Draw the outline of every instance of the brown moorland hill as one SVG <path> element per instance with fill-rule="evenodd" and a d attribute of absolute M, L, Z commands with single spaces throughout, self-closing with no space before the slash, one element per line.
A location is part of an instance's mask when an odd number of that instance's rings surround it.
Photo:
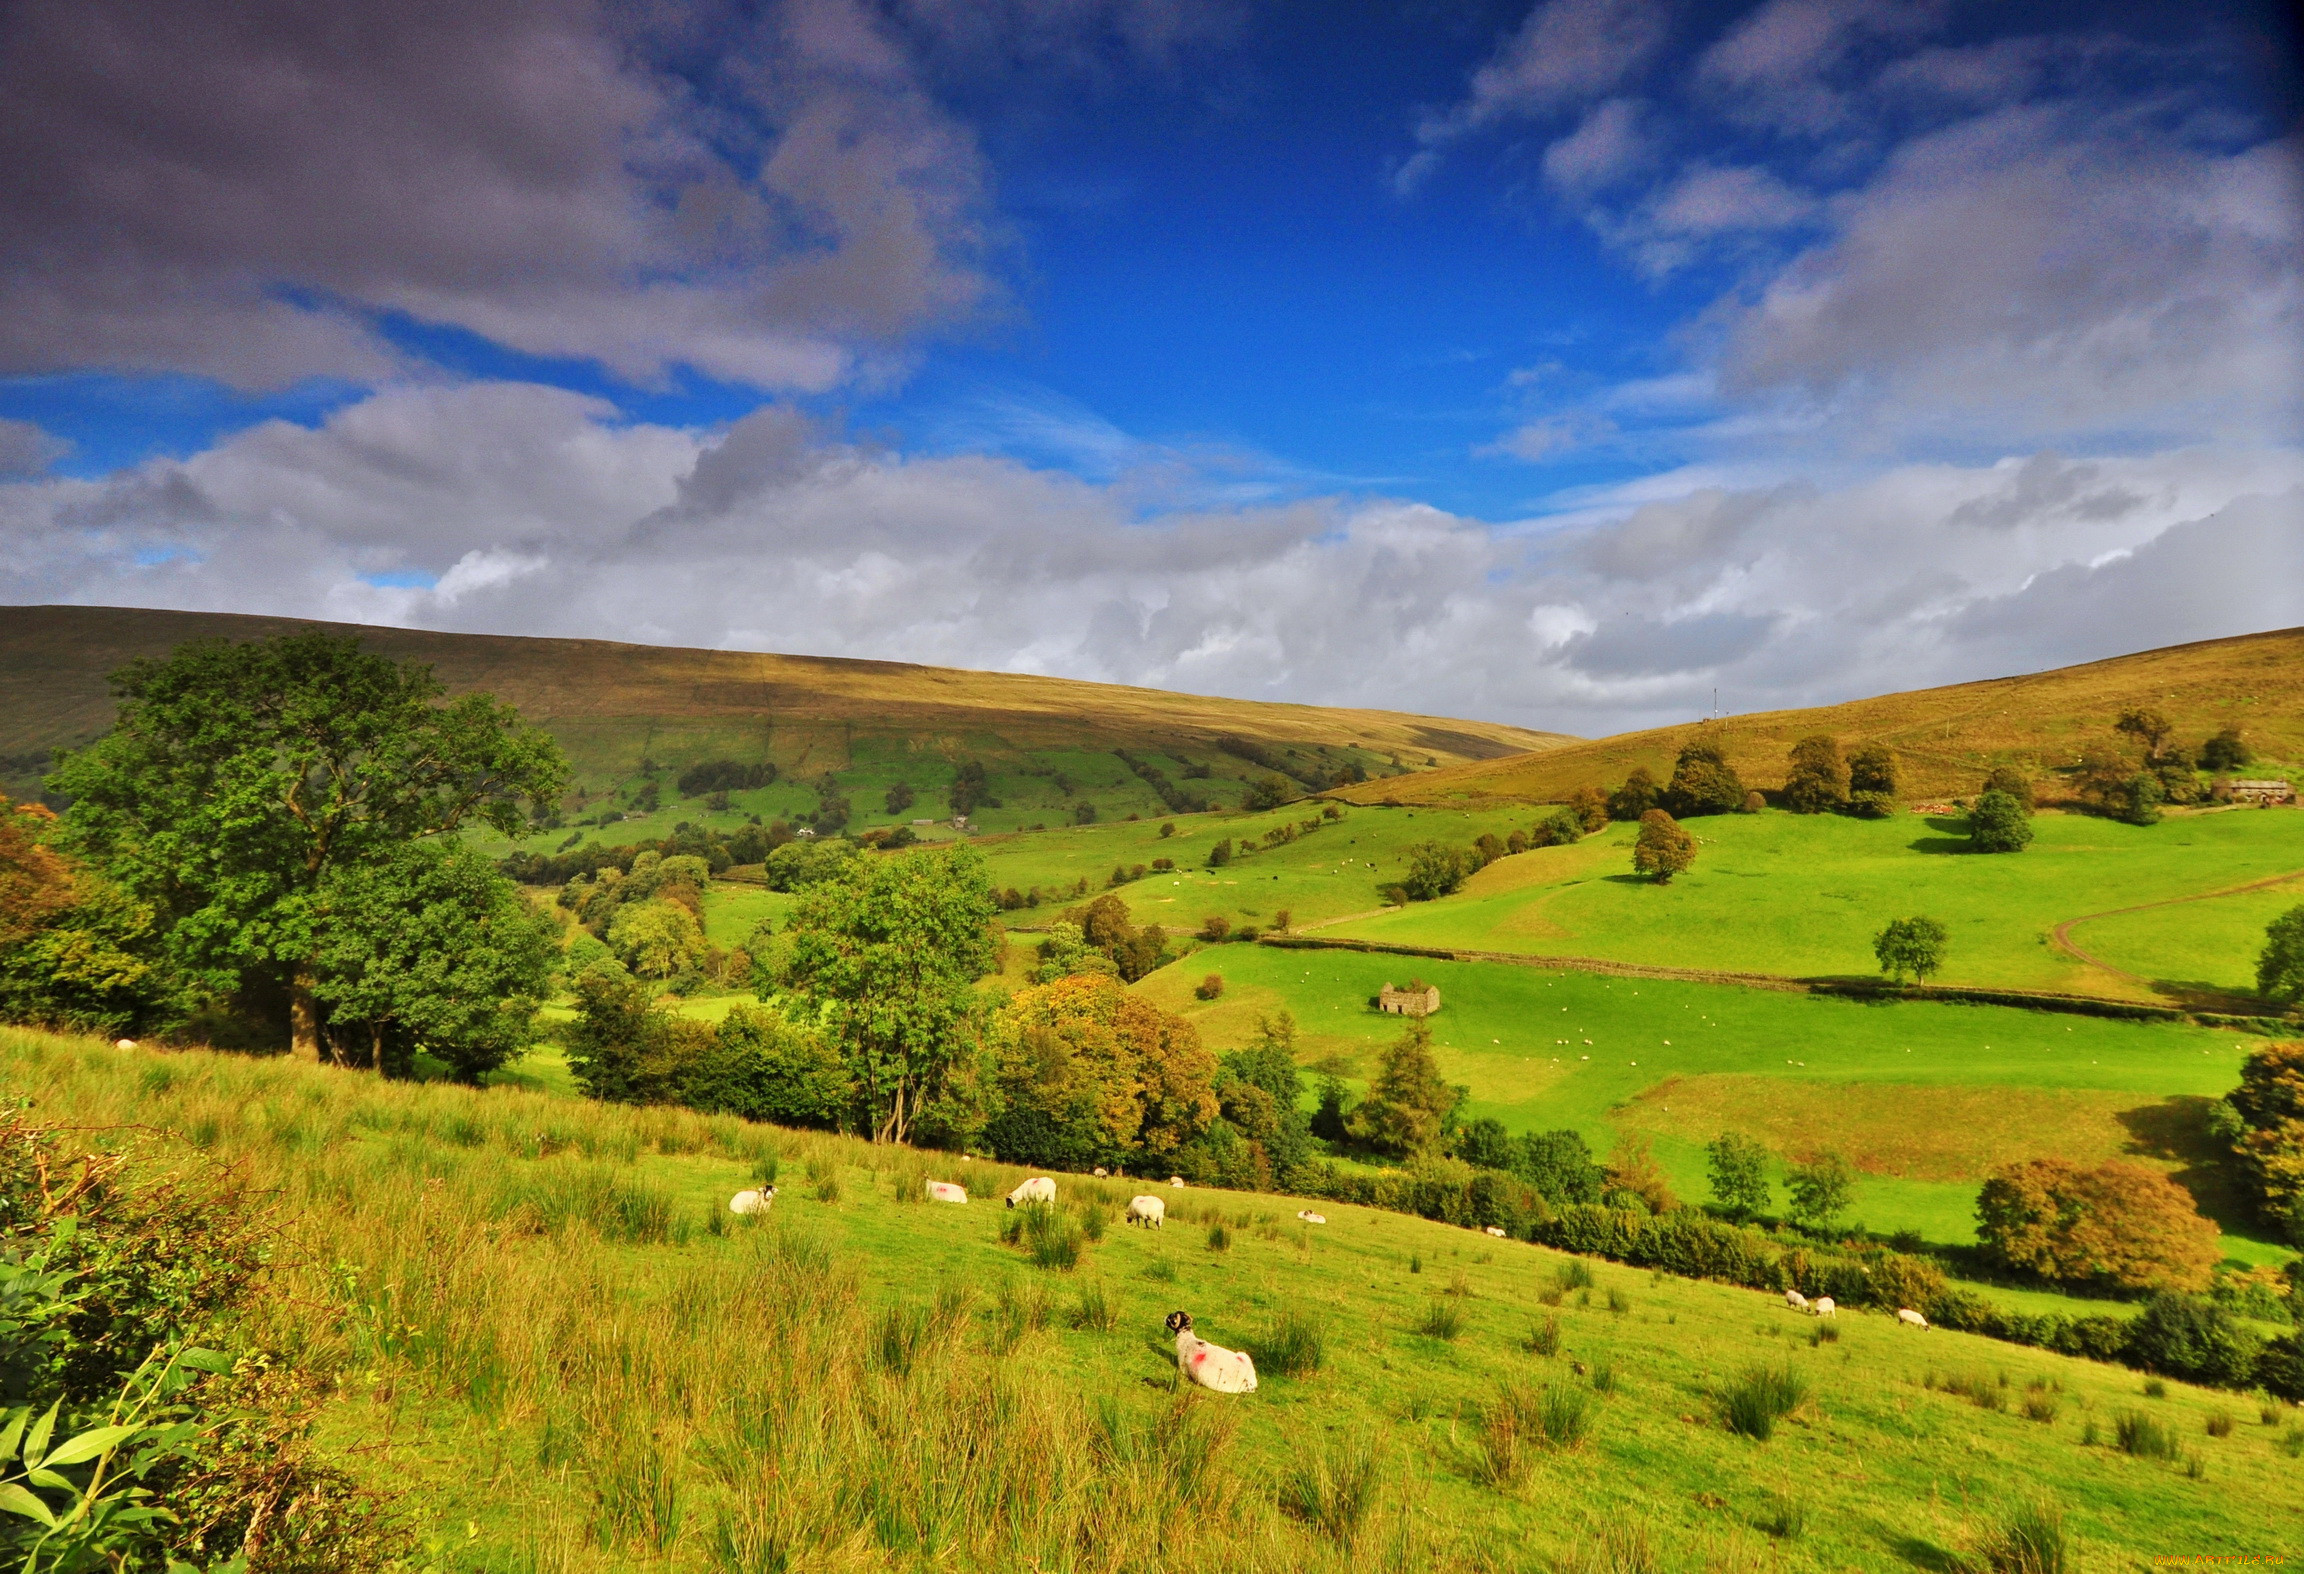
<path fill-rule="evenodd" d="M 2059 796 L 2059 772 L 2069 772 L 2087 748 L 2125 742 L 2110 731 L 2123 708 L 2157 708 L 2175 724 L 2177 741 L 2193 749 L 2225 726 L 2237 726 L 2260 758 L 2281 766 L 2304 760 L 2304 629 L 2289 629 L 2163 648 L 2034 674 L 1886 695 L 1828 707 L 1749 714 L 1630 733 L 1507 759 L 1478 761 L 1337 790 L 1336 796 L 1363 803 L 1451 806 L 1512 802 L 1556 802 L 1585 785 L 1613 787 L 1637 766 L 1667 780 L 1679 750 L 1701 734 L 1715 740 L 1749 786 L 1773 790 L 1785 782 L 1787 753 L 1797 740 L 1818 733 L 1834 734 L 1844 747 L 1884 743 L 1897 753 L 1905 796 L 1922 798 L 1972 794 L 1988 770 L 2005 763 L 2031 771 L 2049 799 Z"/>
<path fill-rule="evenodd" d="M 160 655 L 195 638 L 250 640 L 302 628 L 352 634 L 388 657 L 431 663 L 451 691 L 489 690 L 559 736 L 584 777 L 622 777 L 648 757 L 677 764 L 699 759 L 773 760 L 786 770 L 839 770 L 886 746 L 1023 756 L 1034 751 L 1129 748 L 1214 755 L 1238 773 L 1254 768 L 1220 746 L 1229 737 L 1280 750 L 1309 747 L 1423 767 L 1560 747 L 1574 738 L 1501 724 L 1382 711 L 1225 699 L 1066 679 L 877 661 L 666 647 L 588 640 L 476 635 L 227 614 L 77 606 L 0 608 L 0 775 L 21 789 L 45 770 L 52 749 L 83 745 L 109 728 L 114 710 L 106 675 L 134 658 Z"/>

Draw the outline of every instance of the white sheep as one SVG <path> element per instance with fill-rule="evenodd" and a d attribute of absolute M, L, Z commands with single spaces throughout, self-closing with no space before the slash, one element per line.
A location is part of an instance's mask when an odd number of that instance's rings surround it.
<path fill-rule="evenodd" d="M 1166 1327 L 1176 1335 L 1176 1349 L 1179 1371 L 1188 1380 L 1217 1392 L 1234 1393 L 1253 1392 L 1258 1386 L 1253 1361 L 1247 1353 L 1225 1349 L 1202 1340 L 1192 1332 L 1192 1319 L 1187 1312 L 1180 1310 L 1171 1313 L 1165 1321 Z"/>
<path fill-rule="evenodd" d="M 1167 1183 L 1171 1188 L 1178 1189 L 1185 1189 L 1186 1183 L 1182 1177 L 1172 1175 Z"/>
<path fill-rule="evenodd" d="M 114 1049 L 124 1051 L 132 1051 L 139 1047 L 138 1041 L 124 1037 L 115 1041 Z"/>
<path fill-rule="evenodd" d="M 762 1215 L 768 1213 L 777 1194 L 775 1186 L 740 1191 L 732 1197 L 729 1206 L 731 1212 L 740 1215 Z"/>
<path fill-rule="evenodd" d="M 1100 1178 L 1106 1178 L 1108 1174 L 1106 1167 L 1102 1166 L 1096 1166 L 1092 1172 L 1095 1177 Z"/>
<path fill-rule="evenodd" d="M 1812 1310 L 1815 1316 L 1822 1318 L 1831 1318 L 1836 1316 L 1836 1306 L 1834 1300 L 1829 1297 L 1819 1297 L 1812 1304 Z"/>
<path fill-rule="evenodd" d="M 1925 1330 L 1930 1326 L 1924 1316 L 1917 1311 L 1909 1308 L 1899 1308 L 1896 1314 L 1897 1320 L 1901 1323 Z"/>
<path fill-rule="evenodd" d="M 1154 1195 L 1141 1195 L 1131 1199 L 1125 1216 L 1126 1222 L 1153 1228 L 1163 1228 L 1165 1208 L 1164 1200 Z"/>
<path fill-rule="evenodd" d="M 1053 1205 L 1057 1196 L 1055 1183 L 1051 1177 L 1036 1177 L 1024 1181 L 1007 1196 L 1006 1203 L 1011 1208 L 1030 1203 Z"/>
<path fill-rule="evenodd" d="M 1487 1226 L 1484 1233 L 1491 1237 L 1501 1239 L 1506 1238 L 1507 1233 L 1503 1228 L 1494 1226 Z"/>
<path fill-rule="evenodd" d="M 965 1204 L 969 1201 L 965 1187 L 950 1183 L 930 1180 L 926 1182 L 926 1194 L 929 1200 L 946 1203 Z"/>
<path fill-rule="evenodd" d="M 1787 1288 L 1784 1292 L 1785 1303 L 1790 1309 L 1803 1310 L 1808 1309 L 1810 1304 L 1807 1298 L 1795 1289 Z"/>
<path fill-rule="evenodd" d="M 1324 1225 L 1327 1221 L 1324 1215 L 1309 1210 L 1299 1211 L 1296 1217 L 1305 1223 Z"/>

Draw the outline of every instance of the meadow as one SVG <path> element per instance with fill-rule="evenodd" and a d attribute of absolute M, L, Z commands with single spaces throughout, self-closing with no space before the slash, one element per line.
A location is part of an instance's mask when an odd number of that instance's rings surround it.
<path fill-rule="evenodd" d="M 167 1057 L 0 1029 L 0 1069 L 43 1117 L 142 1149 L 152 1167 L 242 1166 L 270 1194 L 285 1241 L 249 1335 L 333 1383 L 321 1437 L 417 1522 L 427 1568 L 479 1571 L 854 1569 L 1784 1571 L 1966 1566 L 2025 1505 L 2051 1505 L 2087 1574 L 2167 1556 L 2279 1552 L 2304 1514 L 2294 1413 L 2109 1367 L 1848 1312 L 1827 1329 L 1766 1295 L 1590 1263 L 1405 1217 L 1327 1204 L 1325 1227 L 1298 1224 L 1292 1198 L 1171 1192 L 1168 1227 L 1153 1234 L 1117 1222 L 1128 1186 L 1066 1178 L 1058 1231 L 1077 1261 L 1047 1268 L 1001 1238 L 1009 1169 L 671 1111 L 607 1108 L 525 1091 L 388 1084 L 320 1067 L 188 1053 Z M 1263 1386 L 1246 1397 L 1178 1392 L 1162 1315 L 1181 1306 L 1209 1339 L 1258 1352 Z M 781 1192 L 765 1224 L 739 1224 L 724 1201 L 773 1166 Z M 957 1209 L 917 1201 L 927 1176 L 965 1181 L 977 1200 Z M 2167 1439 L 2167 1459 L 2121 1451 L 2122 1434 Z"/>
<path fill-rule="evenodd" d="M 2057 924 L 2107 910 L 2192 896 L 2304 871 L 2304 812 L 2250 809 L 2171 814 L 2155 827 L 2136 827 L 2096 816 L 2047 812 L 2034 817 L 2034 843 L 2017 855 L 1969 853 L 1963 819 L 1902 814 L 1878 821 L 1772 812 L 1702 817 L 1686 823 L 1700 845 L 1694 866 L 1663 886 L 1631 871 L 1632 825 L 1614 825 L 1576 844 L 1508 857 L 1481 871 L 1454 897 L 1370 916 L 1323 932 L 1392 943 L 1792 976 L 1876 975 L 1872 938 L 1889 919 L 1923 913 L 1944 922 L 1952 938 L 1940 982 L 2167 1000 L 2150 980 L 2212 979 L 2244 988 L 2263 939 L 2260 921 L 2249 935 L 2246 919 L 2284 909 L 2277 894 L 2239 901 L 2212 920 L 2196 905 L 2166 906 L 2084 926 L 2074 939 L 2138 978 L 2090 966 L 2051 943 Z M 1408 810 L 1357 811 L 1354 824 Z"/>
<path fill-rule="evenodd" d="M 1909 1231 L 1934 1244 L 1971 1244 L 1976 1187 L 1993 1165 L 2047 1154 L 2094 1162 L 2124 1156 L 2170 1171 L 2222 1225 L 2227 1257 L 2242 1263 L 2282 1262 L 2287 1255 L 2227 1192 L 2205 1124 L 2209 1103 L 2236 1085 L 2239 1066 L 2260 1038 L 2172 1021 L 2128 1022 L 1994 1006 L 1850 999 L 1717 984 L 1616 977 L 1534 967 L 1237 944 L 1212 948 L 1135 986 L 1162 1006 L 1186 1016 L 1218 1050 L 1247 1042 L 1261 1016 L 1285 1008 L 1298 1020 L 1306 1063 L 1340 1055 L 1357 1087 L 1404 1024 L 1369 1004 L 1381 985 L 1419 977 L 1442 988 L 1443 1010 L 1431 1020 L 1437 1057 L 1446 1079 L 1469 1089 L 1465 1119 L 1496 1118 L 1513 1131 L 1576 1128 L 1603 1155 L 1626 1133 L 1643 1133 L 1684 1201 L 1706 1197 L 1704 1145 L 1725 1129 L 1748 1131 L 1770 1145 L 1777 1163 L 1836 1148 L 1860 1171 L 1850 1218 L 1882 1234 Z M 1193 987 L 1210 971 L 1226 981 L 1218 1001 L 1197 1000 Z"/>

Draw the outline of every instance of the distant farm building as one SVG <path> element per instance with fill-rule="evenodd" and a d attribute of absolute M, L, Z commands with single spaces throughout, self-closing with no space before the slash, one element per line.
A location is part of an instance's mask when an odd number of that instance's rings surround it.
<path fill-rule="evenodd" d="M 1439 989 L 1412 979 L 1406 988 L 1396 988 L 1387 982 L 1381 988 L 1377 1002 L 1380 1010 L 1386 1013 L 1422 1017 L 1435 1013 L 1441 1008 L 1441 997 Z"/>
<path fill-rule="evenodd" d="M 2230 784 L 2230 794 L 2233 801 L 2273 804 L 2287 803 L 2295 801 L 2295 792 L 2288 781 L 2277 779 L 2235 779 Z"/>

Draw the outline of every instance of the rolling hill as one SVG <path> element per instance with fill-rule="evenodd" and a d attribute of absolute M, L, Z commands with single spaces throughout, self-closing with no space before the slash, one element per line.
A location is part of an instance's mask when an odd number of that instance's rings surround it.
<path fill-rule="evenodd" d="M 951 813 L 944 796 L 963 762 L 983 764 L 991 805 L 975 817 L 988 830 L 1072 817 L 1084 803 L 1104 818 L 1172 811 L 1179 796 L 1236 801 L 1241 780 L 1277 767 L 1312 786 L 1356 767 L 1374 776 L 1558 747 L 1573 739 L 1506 725 L 1387 712 L 1221 699 L 1023 674 L 978 672 L 901 663 L 648 646 L 599 641 L 473 635 L 167 610 L 44 606 L 11 608 L 0 619 L 0 784 L 16 795 L 34 791 L 54 749 L 85 745 L 111 724 L 106 675 L 124 663 L 200 638 L 252 639 L 308 627 L 355 635 L 386 656 L 432 663 L 452 691 L 488 689 L 552 731 L 574 761 L 588 810 L 627 811 L 652 780 L 669 800 L 684 767 L 712 760 L 776 765 L 778 779 L 736 806 L 754 813 L 808 812 L 827 774 L 855 806 L 857 823 Z M 886 791 L 901 780 L 918 795 L 916 806 L 882 811 Z"/>
<path fill-rule="evenodd" d="M 1828 707 L 1750 714 L 1613 736 L 1514 758 L 1473 761 L 1419 774 L 1411 781 L 1375 781 L 1339 790 L 1357 802 L 1469 807 L 1485 802 L 1556 802 L 1583 785 L 1613 786 L 1640 765 L 1666 780 L 1679 749 L 1700 734 L 1712 736 L 1748 784 L 1769 788 L 1783 783 L 1788 749 L 1801 737 L 1829 732 L 1847 746 L 1884 742 L 1897 752 L 1907 795 L 1925 797 L 1973 793 L 1985 773 L 2001 763 L 2020 765 L 2044 779 L 2075 764 L 2084 748 L 2111 741 L 2110 724 L 2126 706 L 2154 706 L 2176 723 L 2178 740 L 2192 747 L 2227 725 L 2238 725 L 2261 758 L 2283 764 L 2304 759 L 2304 629 L 2290 629 L 2164 648 L 2046 672 L 1888 695 Z"/>

